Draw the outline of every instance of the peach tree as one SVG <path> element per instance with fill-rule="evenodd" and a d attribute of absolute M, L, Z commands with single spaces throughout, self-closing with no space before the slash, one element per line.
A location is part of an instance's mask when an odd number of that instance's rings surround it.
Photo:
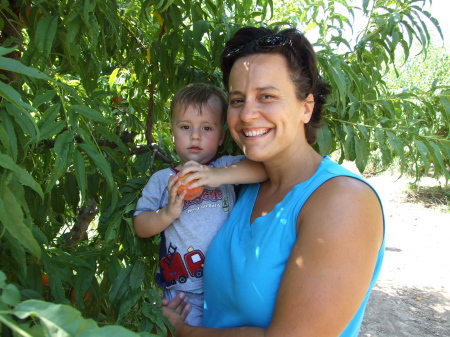
<path fill-rule="evenodd" d="M 160 290 L 153 281 L 158 262 L 159 237 L 140 239 L 134 234 L 132 220 L 135 204 L 151 173 L 177 161 L 171 142 L 168 105 L 174 92 L 187 83 L 202 81 L 220 85 L 219 55 L 225 43 L 238 28 L 246 25 L 276 27 L 299 27 L 308 36 L 317 33 L 316 46 L 322 76 L 334 87 L 316 148 L 321 154 L 338 154 L 338 159 L 354 161 L 362 173 L 373 158 L 379 158 L 381 171 L 398 159 L 403 170 L 412 167 L 418 178 L 429 175 L 449 177 L 450 140 L 448 126 L 450 121 L 449 86 L 436 79 L 425 96 L 412 89 L 396 92 L 386 83 L 386 74 L 395 73 L 398 66 L 396 52 L 408 59 L 414 42 L 424 54 L 429 49 L 431 29 L 441 33 L 438 22 L 424 9 L 425 0 L 298 1 L 248 0 L 241 1 L 131 0 L 5 0 L 0 3 L 0 328 L 15 331 L 46 331 L 46 323 L 62 324 L 72 317 L 70 335 L 84 335 L 81 326 L 96 334 L 122 328 L 142 336 L 166 335 L 170 328 L 160 311 Z M 354 41 L 342 32 L 355 26 L 354 18 L 366 20 Z M 220 152 L 234 154 L 240 151 L 228 137 Z"/>

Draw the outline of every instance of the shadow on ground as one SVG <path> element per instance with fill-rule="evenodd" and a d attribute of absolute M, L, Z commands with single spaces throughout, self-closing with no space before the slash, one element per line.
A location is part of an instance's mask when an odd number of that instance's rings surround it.
<path fill-rule="evenodd" d="M 450 299 L 444 296 L 435 289 L 426 290 L 404 287 L 406 288 L 390 288 L 387 293 L 380 289 L 374 289 L 369 300 L 359 337 L 401 337 L 450 336 Z"/>

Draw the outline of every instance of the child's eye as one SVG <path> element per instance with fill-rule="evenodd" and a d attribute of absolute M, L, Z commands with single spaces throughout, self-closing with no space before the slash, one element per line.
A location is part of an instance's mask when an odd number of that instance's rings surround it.
<path fill-rule="evenodd" d="M 211 131 L 214 129 L 210 126 L 205 126 L 203 127 L 204 131 Z"/>
<path fill-rule="evenodd" d="M 187 125 L 181 125 L 180 128 L 186 130 L 188 130 L 190 127 Z"/>

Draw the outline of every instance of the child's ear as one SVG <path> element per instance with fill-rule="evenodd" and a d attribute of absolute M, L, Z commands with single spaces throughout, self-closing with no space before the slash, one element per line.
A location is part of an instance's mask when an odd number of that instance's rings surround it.
<path fill-rule="evenodd" d="M 169 123 L 170 130 L 172 137 L 172 142 L 174 143 L 173 127 L 172 123 Z"/>

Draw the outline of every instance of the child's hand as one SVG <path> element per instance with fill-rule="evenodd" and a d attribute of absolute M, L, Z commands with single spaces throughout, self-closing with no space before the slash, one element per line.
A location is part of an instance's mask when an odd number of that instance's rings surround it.
<path fill-rule="evenodd" d="M 166 207 L 166 211 L 168 216 L 175 220 L 180 217 L 183 207 L 184 203 L 183 199 L 186 194 L 186 191 L 184 191 L 180 194 L 177 193 L 178 189 L 181 185 L 178 175 L 173 175 L 169 177 L 168 188 L 168 194 L 169 192 L 168 200 L 168 204 Z"/>
<path fill-rule="evenodd" d="M 183 166 L 183 167 L 178 174 L 181 177 L 189 173 L 192 173 L 184 179 L 181 183 L 183 184 L 187 184 L 192 181 L 195 181 L 187 187 L 188 189 L 192 189 L 196 187 L 202 186 L 217 187 L 221 185 L 220 179 L 220 175 L 217 168 L 213 168 L 206 165 L 202 165 L 197 162 L 193 161 L 187 161 Z"/>

